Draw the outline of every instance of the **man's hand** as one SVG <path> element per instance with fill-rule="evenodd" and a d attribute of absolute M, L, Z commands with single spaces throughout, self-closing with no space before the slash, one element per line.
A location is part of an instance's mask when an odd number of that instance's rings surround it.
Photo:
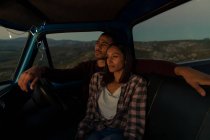
<path fill-rule="evenodd" d="M 27 86 L 29 83 L 30 81 L 30 89 L 33 90 L 37 82 L 41 77 L 42 73 L 44 72 L 46 68 L 44 67 L 39 67 L 35 66 L 33 67 L 32 67 L 24 72 L 25 73 L 22 73 L 18 81 L 18 84 L 21 89 L 26 92 L 28 92 L 28 86 Z"/>
<path fill-rule="evenodd" d="M 197 70 L 193 69 L 189 67 L 179 66 L 178 65 L 175 69 L 176 76 L 177 75 L 182 76 L 188 84 L 194 88 L 201 96 L 205 96 L 206 94 L 205 90 L 199 85 L 209 85 L 210 87 L 210 75 L 204 73 Z"/>

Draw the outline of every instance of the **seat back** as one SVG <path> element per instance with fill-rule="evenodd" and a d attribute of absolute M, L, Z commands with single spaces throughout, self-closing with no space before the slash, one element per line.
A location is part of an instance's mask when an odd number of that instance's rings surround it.
<path fill-rule="evenodd" d="M 145 132 L 144 140 L 210 140 L 210 87 L 204 87 L 207 92 L 207 97 L 202 97 L 191 87 L 182 79 L 180 78 L 166 77 L 150 75 L 144 75 L 148 82 L 148 93 L 147 112 L 147 116 Z"/>

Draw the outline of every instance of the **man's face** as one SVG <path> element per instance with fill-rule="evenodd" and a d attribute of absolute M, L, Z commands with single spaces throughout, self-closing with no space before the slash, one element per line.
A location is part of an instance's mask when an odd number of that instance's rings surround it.
<path fill-rule="evenodd" d="M 96 40 L 95 51 L 95 56 L 97 60 L 100 59 L 104 59 L 106 56 L 106 52 L 108 48 L 111 44 L 112 42 L 112 38 L 108 36 L 104 35 L 101 35 L 97 41 Z"/>

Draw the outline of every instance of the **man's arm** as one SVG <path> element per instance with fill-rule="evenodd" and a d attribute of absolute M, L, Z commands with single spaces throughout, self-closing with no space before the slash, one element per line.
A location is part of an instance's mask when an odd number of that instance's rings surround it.
<path fill-rule="evenodd" d="M 145 73 L 147 74 L 151 73 L 158 74 L 166 76 L 171 76 L 173 77 L 178 76 L 182 76 L 188 84 L 194 88 L 201 96 L 205 96 L 206 94 L 205 90 L 200 86 L 203 85 L 210 85 L 210 75 L 204 73 L 189 67 L 181 66 L 178 65 L 174 63 L 168 61 L 160 60 L 143 59 L 139 59 L 137 60 L 136 61 L 135 72 L 140 73 Z"/>
<path fill-rule="evenodd" d="M 79 63 L 78 65 L 72 68 L 68 69 L 49 69 L 42 74 L 42 77 L 49 79 L 50 81 L 57 82 L 64 82 L 74 80 L 88 79 L 89 81 L 91 78 L 93 73 L 97 72 L 96 67 L 96 61 L 94 60 L 90 60 L 92 61 L 87 61 Z"/>
<path fill-rule="evenodd" d="M 210 75 L 204 73 L 197 70 L 193 69 L 189 67 L 179 66 L 178 65 L 175 69 L 175 74 L 179 76 L 179 75 L 183 77 L 187 83 L 195 89 L 201 96 L 205 96 L 206 94 L 205 90 L 200 86 L 203 85 L 210 85 Z"/>
<path fill-rule="evenodd" d="M 21 74 L 18 80 L 18 84 L 21 89 L 26 92 L 28 92 L 28 84 L 30 81 L 30 89 L 34 89 L 34 87 L 39 79 L 41 78 L 43 72 L 44 74 L 45 70 L 46 72 L 48 68 L 46 67 L 38 67 L 34 66 L 32 67 Z"/>
<path fill-rule="evenodd" d="M 37 82 L 40 78 L 46 78 L 52 81 L 57 82 L 64 82 L 70 80 L 78 80 L 88 78 L 94 73 L 94 68 L 95 64 L 94 61 L 86 61 L 88 62 L 83 62 L 71 69 L 51 69 L 47 67 L 38 67 L 36 66 L 32 67 L 24 72 L 25 73 L 22 73 L 18 81 L 18 84 L 21 89 L 26 92 L 28 92 L 28 84 L 30 81 L 30 89 L 32 89 L 33 90 Z"/>

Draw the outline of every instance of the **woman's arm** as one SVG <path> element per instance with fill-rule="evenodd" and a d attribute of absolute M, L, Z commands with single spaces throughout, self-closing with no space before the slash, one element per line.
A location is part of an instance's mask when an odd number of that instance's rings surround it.
<path fill-rule="evenodd" d="M 127 123 L 124 134 L 125 138 L 125 139 L 132 140 L 141 140 L 144 133 L 145 126 L 146 108 L 147 89 L 147 85 L 145 80 L 136 76 L 137 78 L 133 80 L 131 86 L 135 85 L 136 86 L 130 88 L 133 88 L 133 92 L 129 106 L 128 113 L 128 118 Z"/>

